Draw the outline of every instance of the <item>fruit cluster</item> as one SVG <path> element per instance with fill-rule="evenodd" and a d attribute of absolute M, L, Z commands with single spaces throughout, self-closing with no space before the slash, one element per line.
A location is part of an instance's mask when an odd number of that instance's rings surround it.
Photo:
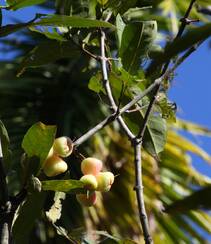
<path fill-rule="evenodd" d="M 81 177 L 80 181 L 84 183 L 84 187 L 87 191 L 87 194 L 77 194 L 76 197 L 81 204 L 85 206 L 91 206 L 95 204 L 97 199 L 96 196 L 96 191 L 107 192 L 109 191 L 114 181 L 114 175 L 110 172 L 101 172 L 103 165 L 102 161 L 98 159 L 92 157 L 88 157 L 82 161 L 81 166 L 81 170 L 84 175 Z M 66 137 L 60 137 L 55 139 L 52 147 L 49 152 L 44 164 L 43 169 L 44 173 L 49 177 L 53 177 L 65 172 L 68 167 L 66 162 L 62 158 L 68 157 L 72 153 L 73 149 L 73 144 L 70 138 Z"/>
<path fill-rule="evenodd" d="M 84 159 L 81 164 L 81 170 L 84 175 L 81 177 L 80 181 L 84 183 L 85 184 L 85 188 L 88 190 L 87 194 L 77 194 L 76 197 L 77 199 L 82 205 L 87 206 L 91 206 L 95 204 L 97 200 L 96 195 L 96 191 L 107 192 L 109 191 L 114 181 L 114 175 L 110 172 L 101 172 L 103 165 L 101 160 L 95 158 L 89 157 L 85 159 Z"/>
<path fill-rule="evenodd" d="M 44 164 L 43 170 L 45 174 L 49 177 L 52 177 L 60 174 L 65 172 L 66 171 L 68 167 L 67 164 L 62 158 L 68 157 L 72 152 L 73 150 L 73 144 L 70 138 L 66 137 L 60 137 L 55 139 L 52 147 L 50 150 L 50 151 Z"/>

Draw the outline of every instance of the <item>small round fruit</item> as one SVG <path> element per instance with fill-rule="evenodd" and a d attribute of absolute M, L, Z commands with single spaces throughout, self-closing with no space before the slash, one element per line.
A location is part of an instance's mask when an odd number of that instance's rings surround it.
<path fill-rule="evenodd" d="M 54 155 L 50 157 L 45 161 L 45 163 L 43 169 L 44 173 L 49 177 L 52 177 L 60 174 L 65 172 L 66 171 L 68 167 L 65 161 L 62 160 L 62 159 L 55 155 Z"/>
<path fill-rule="evenodd" d="M 97 187 L 97 181 L 95 176 L 94 175 L 88 174 L 89 175 L 85 175 L 81 177 L 80 181 L 84 183 L 85 184 L 85 188 L 89 190 L 95 190 Z"/>
<path fill-rule="evenodd" d="M 89 207 L 94 205 L 96 202 L 97 201 L 96 192 L 94 191 L 95 192 L 90 192 L 87 194 L 78 194 L 77 193 L 76 198 L 81 205 Z"/>
<path fill-rule="evenodd" d="M 98 174 L 96 178 L 97 178 L 97 182 L 98 186 L 97 189 L 98 191 L 107 192 L 110 190 L 112 185 L 114 181 L 114 175 L 110 172 L 102 172 Z"/>
<path fill-rule="evenodd" d="M 91 157 L 87 157 L 89 158 L 84 159 L 81 164 L 81 170 L 85 176 L 86 175 L 88 174 L 97 175 L 102 169 L 102 167 L 103 165 L 101 160 Z"/>
<path fill-rule="evenodd" d="M 73 145 L 72 140 L 68 137 L 63 137 L 65 136 L 57 138 L 54 141 L 53 146 L 53 150 L 55 154 L 57 154 L 62 157 L 67 157 L 72 153 L 73 149 Z"/>

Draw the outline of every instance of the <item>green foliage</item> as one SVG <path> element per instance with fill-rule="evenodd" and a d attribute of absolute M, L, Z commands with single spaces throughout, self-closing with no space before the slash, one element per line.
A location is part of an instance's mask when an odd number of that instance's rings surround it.
<path fill-rule="evenodd" d="M 157 32 L 157 25 L 156 21 L 147 21 L 143 22 L 133 22 L 125 26 L 122 32 L 122 34 L 121 38 L 119 37 L 120 46 L 119 51 L 119 55 L 121 59 L 123 66 L 128 72 L 133 74 L 137 72 L 139 68 L 140 64 L 144 57 L 146 57 L 148 51 L 150 46 L 153 42 L 155 39 Z"/>
<path fill-rule="evenodd" d="M 103 29 L 106 35 L 106 55 L 108 62 L 109 78 L 113 95 L 117 105 L 121 108 L 137 95 L 142 93 L 153 81 L 152 77 L 156 77 L 165 63 L 210 36 L 210 25 L 205 17 L 193 8 L 192 17 L 199 18 L 202 22 L 200 27 L 187 27 L 187 33 L 170 43 L 168 37 L 176 34 L 180 19 L 188 7 L 188 2 L 171 0 L 165 1 L 131 1 L 123 0 L 93 1 L 57 0 L 55 4 L 55 15 L 37 14 L 36 18 L 26 23 L 16 23 L 0 27 L 1 38 L 26 28 L 28 31 L 17 33 L 24 36 L 23 41 L 14 42 L 10 39 L 3 39 L 12 50 L 18 51 L 17 57 L 10 62 L 0 62 L 0 114 L 10 134 L 11 146 L 4 125 L 0 123 L 0 134 L 5 166 L 9 166 L 10 147 L 13 152 L 11 170 L 7 176 L 10 195 L 15 198 L 27 190 L 26 195 L 16 211 L 12 229 L 16 243 L 45 243 L 49 242 L 62 243 L 91 243 L 95 242 L 112 243 L 143 243 L 143 238 L 139 222 L 134 191 L 134 156 L 131 144 L 115 122 L 97 133 L 81 146 L 67 159 L 68 171 L 50 180 L 42 173 L 41 169 L 56 136 L 56 127 L 48 124 L 56 124 L 58 136 L 67 135 L 74 140 L 111 114 L 104 85 L 103 76 L 99 61 L 101 61 L 99 31 Z M 147 212 L 154 227 L 151 231 L 155 243 L 175 243 L 175 235 L 179 243 L 204 243 L 206 238 L 196 231 L 194 225 L 211 234 L 210 224 L 211 218 L 207 213 L 197 209 L 202 206 L 210 208 L 210 202 L 207 196 L 210 190 L 211 180 L 193 168 L 190 153 L 200 156 L 205 161 L 210 163 L 211 159 L 210 155 L 197 145 L 179 134 L 178 129 L 201 135 L 211 135 L 210 129 L 176 118 L 176 105 L 168 100 L 168 76 L 160 94 L 156 99 L 154 108 L 147 124 L 143 141 L 142 156 L 144 195 Z M 96 206 L 89 209 L 83 209 L 75 200 L 75 193 L 87 193 L 81 180 L 80 163 L 83 153 L 85 157 L 94 155 L 105 162 L 104 167 L 113 172 L 116 177 L 110 192 L 103 194 L 99 193 Z M 137 134 L 143 124 L 146 109 L 152 97 L 151 92 L 122 116 L 132 131 Z M 53 8 L 50 1 L 35 0 L 7 1 L 6 11 L 14 10 L 34 4 L 45 3 L 41 6 Z M 171 210 L 177 214 L 161 214 L 161 210 L 167 206 L 166 211 Z M 158 44 L 160 38 L 168 44 L 162 49 Z M 207 6 L 209 1 L 198 1 L 203 6 Z M 20 148 L 21 142 L 25 153 Z M 16 78 L 17 73 L 23 77 Z M 192 189 L 202 189 L 197 192 Z"/>
<path fill-rule="evenodd" d="M 41 217 L 43 206 L 46 196 L 45 192 L 33 192 L 28 195 L 26 200 L 23 204 L 18 210 L 15 215 L 15 221 L 13 225 L 13 235 L 16 243 L 29 243 L 30 234 L 35 224 L 36 219 Z"/>
<path fill-rule="evenodd" d="M 6 129 L 4 125 L 0 119 L 0 137 L 1 155 L 2 153 L 1 158 L 2 156 L 4 160 L 3 161 L 5 169 L 8 169 L 11 163 L 11 152 L 9 148 L 10 140 L 9 142 L 9 137 Z"/>
<path fill-rule="evenodd" d="M 42 189 L 45 191 L 51 190 L 52 191 L 58 191 L 68 193 L 82 193 L 87 192 L 82 188 L 86 185 L 84 183 L 78 180 L 51 180 L 47 181 L 42 181 Z"/>
<path fill-rule="evenodd" d="M 29 158 L 35 156 L 39 158 L 40 160 L 40 167 L 42 167 L 43 163 L 48 155 L 49 152 L 51 147 L 52 147 L 56 132 L 56 126 L 47 126 L 44 124 L 40 122 L 39 122 L 35 124 L 28 130 L 23 139 L 22 146 L 26 153 Z"/>
<path fill-rule="evenodd" d="M 9 25 L 3 26 L 0 30 L 0 37 L 6 36 L 22 29 L 26 27 L 41 26 L 45 26 L 64 27 L 87 28 L 105 27 L 106 28 L 115 28 L 115 26 L 107 22 L 96 20 L 89 19 L 76 16 L 55 15 L 49 15 L 37 14 L 36 18 L 31 21 L 27 22 L 28 23 Z M 33 22 L 37 19 L 41 19 L 39 21 L 35 22 Z"/>
<path fill-rule="evenodd" d="M 78 55 L 79 55 L 79 50 L 75 46 L 75 51 L 72 46 L 71 48 L 70 42 L 66 41 L 67 42 L 61 42 L 53 40 L 49 41 L 46 41 L 38 45 L 33 49 L 28 54 L 23 60 L 20 65 L 18 73 L 18 77 L 19 76 L 24 72 L 27 67 L 36 67 L 47 64 L 62 58 L 73 58 Z"/>
<path fill-rule="evenodd" d="M 15 10 L 26 7 L 37 4 L 39 4 L 43 3 L 47 0 L 8 0 L 6 1 L 7 3 L 7 9 Z"/>

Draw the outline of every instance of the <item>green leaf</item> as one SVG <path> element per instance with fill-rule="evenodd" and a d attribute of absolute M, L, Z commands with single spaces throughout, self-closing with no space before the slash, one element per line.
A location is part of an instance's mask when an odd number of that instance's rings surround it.
<path fill-rule="evenodd" d="M 11 150 L 10 152 L 9 147 L 10 143 L 8 134 L 6 129 L 2 121 L 0 119 L 0 157 L 4 156 L 3 157 L 3 160 L 5 169 L 9 169 L 8 168 L 11 162 Z"/>
<path fill-rule="evenodd" d="M 72 43 L 68 42 L 61 42 L 54 40 L 50 40 L 52 41 L 48 41 L 41 43 L 31 50 L 23 60 L 20 65 L 17 76 L 18 75 L 19 76 L 24 72 L 27 67 L 36 67 L 50 63 L 62 58 L 69 58 L 78 56 L 80 52 L 78 48 L 72 46 Z"/>
<path fill-rule="evenodd" d="M 65 38 L 60 34 L 55 30 L 57 29 L 53 29 L 53 31 L 49 31 L 48 27 L 43 27 L 40 29 L 38 29 L 34 27 L 29 27 L 29 28 L 31 31 L 39 33 L 45 36 L 50 39 L 61 41 L 66 41 L 66 38 Z"/>
<path fill-rule="evenodd" d="M 166 96 L 164 95 L 166 94 L 160 93 L 157 100 L 158 106 L 162 114 L 162 118 L 163 118 L 169 121 L 170 122 L 176 122 L 176 104 L 168 101 Z"/>
<path fill-rule="evenodd" d="M 119 51 L 119 55 L 121 58 L 123 66 L 128 72 L 133 74 L 137 72 L 144 57 L 146 57 L 149 49 L 156 37 L 157 31 L 157 25 L 156 21 L 145 21 L 143 22 L 137 22 L 131 23 L 125 26 L 123 33 L 122 32 L 121 45 Z"/>
<path fill-rule="evenodd" d="M 123 15 L 123 19 L 127 22 L 131 21 L 140 20 L 140 19 L 144 14 L 144 12 L 142 11 L 152 8 L 151 6 L 147 6 L 143 7 L 140 8 L 138 7 L 128 9 L 127 12 L 126 11 Z"/>
<path fill-rule="evenodd" d="M 158 115 L 159 116 L 151 115 L 147 124 L 147 125 L 143 140 L 143 146 L 145 150 L 153 156 L 155 156 L 162 152 L 166 143 L 166 131 L 167 133 L 166 121 Z M 139 129 L 143 123 L 144 117 L 144 113 L 142 110 L 141 112 L 137 112 L 130 115 L 130 116 L 131 117 L 127 116 L 127 120 L 129 124 L 129 125 L 135 134 L 139 133 Z"/>
<path fill-rule="evenodd" d="M 86 28 L 91 28 L 98 27 L 111 28 L 115 29 L 115 26 L 108 22 L 97 20 L 79 17 L 80 16 L 75 16 L 57 15 L 44 15 L 46 16 L 42 17 L 40 21 L 30 24 L 33 26 L 54 26 L 67 27 Z"/>
<path fill-rule="evenodd" d="M 41 192 L 35 192 L 28 194 L 26 200 L 16 213 L 15 217 L 15 221 L 12 228 L 13 236 L 15 243 L 20 244 L 26 244 L 30 243 L 29 241 L 30 235 L 35 223 L 36 219 L 40 217 L 46 196 L 46 193 Z"/>
<path fill-rule="evenodd" d="M 24 137 L 22 143 L 22 147 L 26 153 L 28 157 L 30 157 L 37 156 L 40 160 L 40 167 L 41 167 L 49 152 L 54 140 L 56 132 L 56 126 L 48 126 L 40 122 L 39 122 L 35 124 L 27 131 L 27 132 Z"/>
<path fill-rule="evenodd" d="M 42 181 L 42 189 L 45 191 L 49 191 L 47 190 L 54 191 L 58 191 L 68 193 L 85 193 L 86 191 L 84 188 L 85 184 L 78 180 L 51 180 L 47 181 Z"/>
<path fill-rule="evenodd" d="M 26 22 L 28 23 L 12 24 L 4 26 L 1 26 L 0 29 L 0 37 L 3 37 L 18 31 L 23 29 L 24 28 L 29 26 L 30 24 L 30 22 Z"/>
<path fill-rule="evenodd" d="M 156 69 L 158 67 L 172 58 L 182 52 L 191 47 L 195 44 L 208 38 L 211 34 L 211 23 L 209 23 L 205 25 L 200 27 L 195 28 L 188 32 L 183 36 L 174 40 L 173 42 L 168 45 L 167 46 L 164 52 L 157 56 L 153 63 L 149 66 L 148 71 L 147 69 L 148 74 L 152 74 Z"/>
<path fill-rule="evenodd" d="M 154 156 L 158 154 L 163 151 L 166 141 L 166 131 L 167 133 L 166 121 L 159 116 L 150 116 L 145 133 L 143 140 L 143 146 L 147 152 Z"/>
<path fill-rule="evenodd" d="M 180 200 L 176 201 L 170 205 L 166 207 L 165 212 L 172 214 L 179 213 L 184 213 L 184 212 L 196 209 L 204 208 L 207 209 L 211 209 L 211 200 L 210 196 L 211 192 L 211 186 L 210 186 L 203 188 L 184 198 Z"/>
<path fill-rule="evenodd" d="M 119 14 L 118 14 L 116 18 L 116 30 L 118 45 L 119 49 L 121 47 L 122 37 L 123 32 L 126 25 Z"/>
<path fill-rule="evenodd" d="M 26 7 L 33 5 L 44 3 L 47 0 L 7 0 L 8 7 L 6 8 L 8 9 L 15 10 Z"/>
<path fill-rule="evenodd" d="M 22 29 L 26 27 L 40 26 L 65 27 L 86 28 L 95 28 L 99 27 L 110 28 L 115 29 L 116 27 L 108 22 L 97 20 L 79 17 L 77 16 L 55 15 L 47 15 L 37 14 L 35 19 L 32 20 L 26 23 L 17 24 L 11 25 L 7 25 L 0 28 L 0 37 L 6 36 Z M 40 20 L 36 22 L 34 22 L 39 16 Z"/>
<path fill-rule="evenodd" d="M 102 91 L 104 94 L 105 92 L 105 91 L 102 84 L 102 76 L 100 72 L 98 72 L 98 73 L 90 78 L 88 86 L 89 89 L 97 93 L 98 93 Z"/>

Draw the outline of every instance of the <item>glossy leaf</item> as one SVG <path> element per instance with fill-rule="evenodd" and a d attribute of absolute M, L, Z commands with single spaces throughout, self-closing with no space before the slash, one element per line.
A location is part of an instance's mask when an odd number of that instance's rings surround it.
<path fill-rule="evenodd" d="M 156 21 L 145 21 L 143 22 L 137 22 L 126 25 L 123 31 L 121 39 L 121 45 L 119 49 L 119 55 L 121 59 L 123 66 L 128 72 L 133 74 L 137 72 L 142 61 L 144 57 L 146 57 L 148 51 L 151 44 L 152 44 L 156 37 L 157 31 L 157 25 Z"/>
<path fill-rule="evenodd" d="M 59 42 L 55 40 L 50 40 L 52 41 L 48 41 L 41 43 L 34 48 L 28 53 L 21 63 L 19 68 L 18 75 L 19 76 L 24 72 L 27 67 L 36 67 L 50 63 L 62 58 L 72 58 L 78 56 L 80 52 L 79 52 L 78 48 L 72 46 L 70 42 Z"/>
<path fill-rule="evenodd" d="M 89 81 L 88 88 L 93 91 L 97 93 L 101 92 L 105 93 L 105 91 L 102 84 L 102 76 L 100 72 L 96 74 L 97 75 L 92 76 L 90 80 Z"/>
<path fill-rule="evenodd" d="M 82 193 L 86 192 L 84 188 L 83 189 L 84 185 L 85 184 L 78 180 L 51 180 L 47 181 L 42 181 L 42 189 L 45 191 L 58 191 L 68 193 L 78 193 L 82 192 Z"/>
<path fill-rule="evenodd" d="M 116 32 L 118 44 L 119 49 L 121 47 L 122 39 L 123 32 L 126 25 L 120 15 L 118 14 L 116 18 Z"/>
<path fill-rule="evenodd" d="M 8 9 L 15 10 L 26 7 L 33 5 L 44 3 L 47 0 L 7 0 L 8 7 L 6 8 Z"/>
<path fill-rule="evenodd" d="M 6 36 L 22 29 L 26 27 L 41 26 L 65 27 L 86 28 L 94 28 L 98 27 L 111 28 L 115 29 L 115 26 L 107 22 L 92 19 L 84 18 L 76 16 L 56 15 L 47 15 L 37 14 L 36 18 L 26 23 L 15 24 L 3 26 L 0 29 L 0 37 Z M 36 22 L 33 21 L 40 17 L 40 18 L 41 19 Z"/>
<path fill-rule="evenodd" d="M 163 151 L 166 141 L 166 131 L 167 133 L 166 121 L 159 116 L 154 116 L 150 116 L 146 129 L 143 140 L 143 148 L 153 156 L 155 156 L 159 154 L 159 153 Z M 136 135 L 139 131 L 143 122 L 144 117 L 144 113 L 139 111 L 136 115 L 134 114 L 129 117 L 127 116 L 128 121 L 130 126 Z"/>
<path fill-rule="evenodd" d="M 44 124 L 40 122 L 39 122 L 35 124 L 27 131 L 27 132 L 24 137 L 22 143 L 22 147 L 28 156 L 29 157 L 37 156 L 40 160 L 40 167 L 41 167 L 49 152 L 54 140 L 56 132 L 56 126 L 49 126 Z"/>
<path fill-rule="evenodd" d="M 211 23 L 208 23 L 203 26 L 195 28 L 186 33 L 185 35 L 179 38 L 174 40 L 173 42 L 166 46 L 166 48 L 163 54 L 157 56 L 153 63 L 149 66 L 148 70 L 148 74 L 150 74 L 155 71 L 155 69 L 175 56 L 182 52 L 191 47 L 197 43 L 202 41 L 205 40 L 210 37 L 211 33 Z"/>
<path fill-rule="evenodd" d="M 104 21 L 91 19 L 79 17 L 80 16 L 75 16 L 57 15 L 45 15 L 45 16 L 41 18 L 42 19 L 36 22 L 37 23 L 32 23 L 32 26 L 58 26 L 62 27 L 66 26 L 67 27 L 86 28 L 94 28 L 98 27 L 113 28 L 115 29 L 115 26 L 109 23 Z"/>
<path fill-rule="evenodd" d="M 9 169 L 8 168 L 11 163 L 11 151 L 9 149 L 10 142 L 8 134 L 6 129 L 2 121 L 0 119 L 0 157 L 3 157 L 3 161 L 5 169 Z"/>
<path fill-rule="evenodd" d="M 29 243 L 30 234 L 35 224 L 35 222 L 41 215 L 46 195 L 42 192 L 33 192 L 35 193 L 28 194 L 26 200 L 22 206 L 20 206 L 20 207 L 16 213 L 15 220 L 12 231 L 13 231 L 13 237 L 15 241 L 15 243 L 20 244 L 25 244 Z"/>

